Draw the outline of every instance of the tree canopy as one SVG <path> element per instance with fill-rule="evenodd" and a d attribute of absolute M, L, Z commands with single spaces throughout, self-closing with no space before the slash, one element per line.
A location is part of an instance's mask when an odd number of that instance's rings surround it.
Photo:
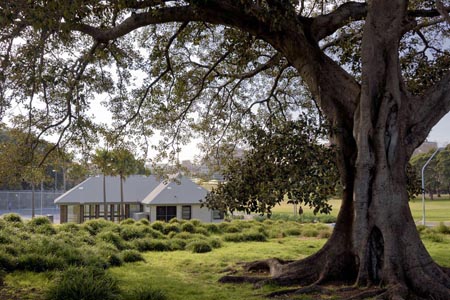
<path fill-rule="evenodd" d="M 241 0 L 193 0 L 181 1 L 125 0 L 96 1 L 86 0 L 64 1 L 50 0 L 36 1 L 0 1 L 0 88 L 1 116 L 17 105 L 28 110 L 28 126 L 42 133 L 37 137 L 60 133 L 58 144 L 89 144 L 104 124 L 96 124 L 88 106 L 102 98 L 112 114 L 114 130 L 117 136 L 136 136 L 143 145 L 150 143 L 149 135 L 158 130 L 164 137 L 159 147 L 175 156 L 180 145 L 196 131 L 201 133 L 208 147 L 239 141 L 244 130 L 257 123 L 263 128 L 275 120 L 288 121 L 309 110 L 315 110 L 331 125 L 330 140 L 336 150 L 336 163 L 342 185 L 342 205 L 333 234 L 323 248 L 310 258 L 294 262 L 270 260 L 264 262 L 270 270 L 270 282 L 314 284 L 345 279 L 361 286 L 378 286 L 368 294 L 390 299 L 430 298 L 450 299 L 450 269 L 435 264 L 421 242 L 408 206 L 406 168 L 414 149 L 424 141 L 431 129 L 450 109 L 449 2 L 445 1 L 372 0 L 365 2 L 339 1 Z M 225 280 L 263 281 L 267 279 L 229 276 Z"/>

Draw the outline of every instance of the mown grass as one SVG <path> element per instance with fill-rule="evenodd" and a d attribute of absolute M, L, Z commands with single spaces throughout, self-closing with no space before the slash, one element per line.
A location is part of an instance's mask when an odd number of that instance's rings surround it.
<path fill-rule="evenodd" d="M 434 200 L 431 200 L 427 197 L 425 201 L 426 222 L 450 222 L 450 195 L 444 195 L 440 197 L 435 196 Z M 323 219 L 325 220 L 331 216 L 333 218 L 337 217 L 341 204 L 341 200 L 336 199 L 328 200 L 332 207 L 330 215 L 321 214 L 313 215 L 313 209 L 308 207 L 309 206 L 302 207 L 304 212 L 303 219 L 307 222 L 315 219 L 319 220 Z M 409 202 L 412 215 L 415 221 L 418 222 L 422 220 L 422 201 L 421 197 L 417 197 Z M 293 216 L 294 214 L 293 205 L 284 202 L 272 209 L 274 218 L 279 217 L 276 215 L 285 216 Z M 297 217 L 301 220 L 302 216 Z"/>
<path fill-rule="evenodd" d="M 102 286 L 96 282 L 106 282 L 114 292 L 106 295 L 104 299 L 133 300 L 144 300 L 243 299 L 264 299 L 264 295 L 279 288 L 270 285 L 258 290 L 247 284 L 232 285 L 216 283 L 218 279 L 240 263 L 271 257 L 286 259 L 299 259 L 315 253 L 325 243 L 331 232 L 331 227 L 323 224 L 304 224 L 284 220 L 246 221 L 236 220 L 219 224 L 204 224 L 196 220 L 188 221 L 172 221 L 167 224 L 159 222 L 150 223 L 128 220 L 119 225 L 101 220 L 87 222 L 83 225 L 67 224 L 41 229 L 50 225 L 43 220 L 23 221 L 11 216 L 0 219 L 0 269 L 6 269 L 4 295 L 0 290 L 0 299 L 6 295 L 16 295 L 7 299 L 34 299 L 38 300 L 75 299 L 81 295 L 87 300 L 91 299 L 79 291 L 88 286 L 93 294 L 100 295 Z M 438 263 L 450 267 L 450 227 L 442 225 L 433 229 L 418 227 L 422 238 L 430 253 Z M 95 274 L 90 276 L 75 276 L 72 280 L 68 280 L 67 274 Z M 58 296 L 70 290 L 71 295 Z M 55 289 L 63 283 L 66 287 Z M 42 256 L 50 254 L 46 261 Z"/>

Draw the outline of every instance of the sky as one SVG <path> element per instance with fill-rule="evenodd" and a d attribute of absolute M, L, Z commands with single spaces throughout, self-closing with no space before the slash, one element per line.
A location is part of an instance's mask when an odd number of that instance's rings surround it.
<path fill-rule="evenodd" d="M 441 147 L 445 146 L 450 143 L 450 113 L 446 113 L 448 114 L 442 118 L 439 123 L 434 126 L 428 137 L 428 141 L 434 142 L 438 142 L 438 146 Z"/>

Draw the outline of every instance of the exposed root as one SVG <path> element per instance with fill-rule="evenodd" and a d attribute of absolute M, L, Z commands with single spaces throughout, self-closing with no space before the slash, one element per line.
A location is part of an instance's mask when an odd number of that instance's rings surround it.
<path fill-rule="evenodd" d="M 269 282 L 270 280 L 271 279 L 266 277 L 246 276 L 233 276 L 228 275 L 221 277 L 219 280 L 220 283 L 251 283 L 255 284 L 263 281 L 266 285 L 268 280 Z"/>
<path fill-rule="evenodd" d="M 375 289 L 371 289 L 362 291 L 358 293 L 347 298 L 345 299 L 348 300 L 361 300 L 376 297 L 381 295 L 386 292 L 386 289 L 376 288 Z"/>
<path fill-rule="evenodd" d="M 319 286 L 314 284 L 314 285 L 307 286 L 299 289 L 290 289 L 278 291 L 267 295 L 267 297 L 276 297 L 291 294 L 297 294 L 295 295 L 303 294 L 307 294 L 318 293 L 324 295 L 328 295 L 332 294 L 332 291 L 324 287 Z"/>

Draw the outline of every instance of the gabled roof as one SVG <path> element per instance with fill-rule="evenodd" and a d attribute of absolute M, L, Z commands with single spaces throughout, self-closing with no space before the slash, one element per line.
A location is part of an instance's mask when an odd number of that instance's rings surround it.
<path fill-rule="evenodd" d="M 171 180 L 161 182 L 150 194 L 148 194 L 142 202 L 142 204 L 159 205 L 193 204 L 199 204 L 200 200 L 204 199 L 208 192 L 208 191 L 195 183 L 188 178 L 180 175 L 176 175 L 170 178 Z"/>
<path fill-rule="evenodd" d="M 59 197 L 55 199 L 54 204 L 78 204 L 85 203 L 98 204 L 103 203 L 103 176 L 97 176 L 93 177 L 90 177 L 84 181 Z M 160 181 L 154 176 L 133 175 L 126 178 L 123 183 L 124 198 L 124 202 L 129 203 L 140 203 L 153 189 L 159 185 Z M 120 203 L 120 180 L 119 176 L 105 176 L 106 198 L 107 203 Z"/>
<path fill-rule="evenodd" d="M 186 177 L 177 174 L 170 176 L 168 180 L 162 180 L 154 176 L 150 176 L 134 175 L 127 177 L 123 184 L 124 198 L 124 203 L 134 203 L 165 205 L 188 204 L 199 204 L 201 199 L 205 198 L 207 191 Z M 54 203 L 59 205 L 66 204 L 103 204 L 103 176 L 96 176 L 89 178 L 59 197 L 55 199 Z M 108 204 L 120 203 L 120 180 L 118 176 L 114 177 L 106 176 L 106 200 Z"/>

